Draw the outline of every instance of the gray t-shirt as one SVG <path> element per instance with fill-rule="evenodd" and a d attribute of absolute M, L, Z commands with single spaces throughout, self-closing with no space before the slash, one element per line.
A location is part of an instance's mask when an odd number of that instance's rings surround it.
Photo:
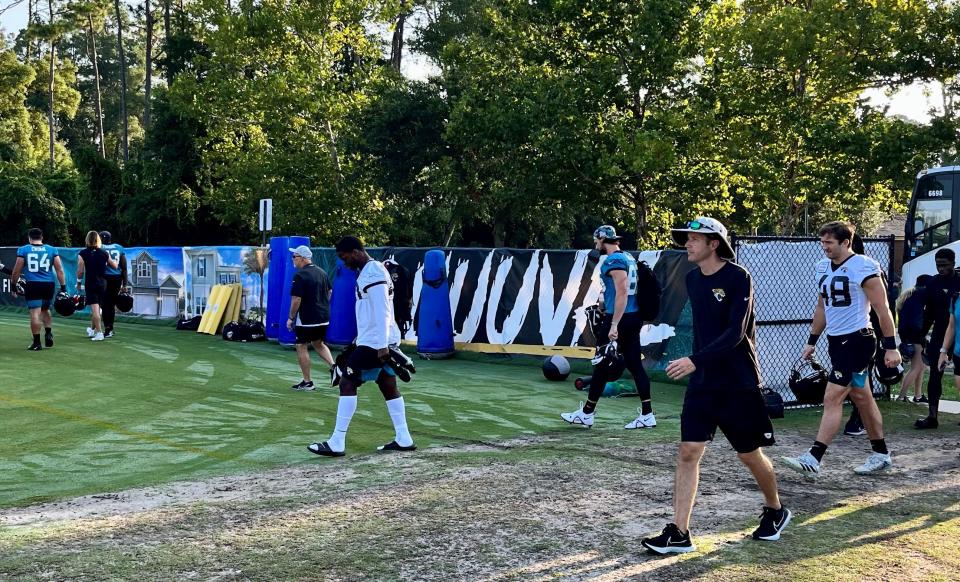
<path fill-rule="evenodd" d="M 311 263 L 298 270 L 293 279 L 291 290 L 291 296 L 301 297 L 301 301 L 296 324 L 305 327 L 325 325 L 329 323 L 330 311 L 329 300 L 331 285 L 328 276 L 321 268 Z"/>

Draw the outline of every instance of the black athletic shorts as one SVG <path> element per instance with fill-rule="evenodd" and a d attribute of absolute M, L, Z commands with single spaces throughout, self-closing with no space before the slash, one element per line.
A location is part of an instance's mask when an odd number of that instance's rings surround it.
<path fill-rule="evenodd" d="M 918 344 L 925 347 L 927 343 L 926 337 L 921 330 L 905 328 L 898 331 L 899 338 L 902 343 Z"/>
<path fill-rule="evenodd" d="M 296 344 L 306 344 L 318 341 L 323 342 L 325 339 L 328 325 L 322 325 L 318 326 L 295 326 Z"/>
<path fill-rule="evenodd" d="M 952 361 L 954 368 L 954 376 L 960 376 L 960 357 L 955 353 L 951 354 Z"/>
<path fill-rule="evenodd" d="M 712 441 L 717 428 L 721 430 L 734 449 L 739 453 L 750 453 L 758 448 L 775 444 L 773 427 L 768 414 L 764 397 L 759 387 L 737 389 L 717 388 L 712 389 L 702 388 L 686 391 L 681 416 L 681 440 L 685 442 L 703 442 Z"/>
<path fill-rule="evenodd" d="M 101 304 L 106 293 L 106 282 L 101 279 L 100 280 L 88 281 L 85 286 L 85 301 L 86 305 Z"/>
<path fill-rule="evenodd" d="M 357 346 L 350 355 L 347 361 L 347 369 L 343 375 L 352 381 L 356 387 L 367 381 L 377 381 L 384 374 L 391 376 L 396 376 L 391 367 L 386 365 L 380 359 L 376 350 L 367 346 Z"/>
<path fill-rule="evenodd" d="M 49 309 L 53 300 L 56 288 L 54 282 L 27 281 L 25 285 L 25 298 L 28 308 L 33 309 L 41 308 L 42 309 Z"/>
<path fill-rule="evenodd" d="M 865 328 L 845 335 L 837 336 L 828 336 L 828 351 L 831 361 L 832 368 L 828 380 L 829 382 L 842 387 L 864 387 L 869 369 L 873 363 L 877 345 L 876 338 L 872 329 Z"/>

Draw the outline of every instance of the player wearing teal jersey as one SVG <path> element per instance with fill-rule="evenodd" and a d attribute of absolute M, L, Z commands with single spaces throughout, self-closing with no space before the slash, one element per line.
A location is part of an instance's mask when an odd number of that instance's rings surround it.
<path fill-rule="evenodd" d="M 19 248 L 17 252 L 17 260 L 11 275 L 11 280 L 15 284 L 22 275 L 26 282 L 24 295 L 30 315 L 30 326 L 33 340 L 28 349 L 32 351 L 40 351 L 42 347 L 40 340 L 41 327 L 45 328 L 45 347 L 53 347 L 52 318 L 50 310 L 56 290 L 55 282 L 59 282 L 61 291 L 65 291 L 65 278 L 59 254 L 56 248 L 43 243 L 43 231 L 38 228 L 33 228 L 28 233 L 29 244 Z"/>

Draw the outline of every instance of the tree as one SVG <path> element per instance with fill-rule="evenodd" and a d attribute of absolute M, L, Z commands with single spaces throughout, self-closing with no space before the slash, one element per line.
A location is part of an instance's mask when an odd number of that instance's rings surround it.
<path fill-rule="evenodd" d="M 123 25 L 124 19 L 121 10 L 121 5 L 120 0 L 115 0 L 115 12 L 117 23 L 117 48 L 119 57 L 120 77 L 121 81 L 120 98 L 120 115 L 122 123 L 122 144 L 123 160 L 125 164 L 129 161 L 129 129 L 127 113 L 127 68 L 123 42 Z"/>
<path fill-rule="evenodd" d="M 269 264 L 269 249 L 264 247 L 250 247 L 243 252 L 242 261 L 244 273 L 250 275 L 258 275 L 260 284 L 259 289 L 259 308 L 258 313 L 261 322 L 263 322 L 265 314 L 264 305 L 264 276 Z"/>

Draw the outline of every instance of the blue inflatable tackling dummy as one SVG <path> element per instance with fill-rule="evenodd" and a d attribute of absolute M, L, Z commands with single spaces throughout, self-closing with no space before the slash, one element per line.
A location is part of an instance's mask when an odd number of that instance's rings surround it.
<path fill-rule="evenodd" d="M 268 339 L 277 340 L 283 344 L 295 344 L 295 333 L 286 329 L 286 322 L 291 303 L 290 294 L 293 276 L 296 272 L 289 249 L 302 245 L 310 246 L 310 237 L 300 236 L 270 237 L 270 256 L 267 280 L 267 309 L 265 330 Z"/>
<path fill-rule="evenodd" d="M 427 252 L 424 259 L 423 277 L 417 320 L 417 351 L 423 358 L 432 359 L 451 357 L 454 353 L 454 335 L 446 267 L 446 257 L 442 250 L 435 249 Z"/>
<path fill-rule="evenodd" d="M 346 346 L 353 342 L 357 335 L 357 326 L 355 309 L 356 297 L 356 283 L 359 273 L 346 267 L 342 260 L 338 259 L 331 275 L 332 295 L 330 305 L 330 320 L 325 343 L 335 346 Z"/>

